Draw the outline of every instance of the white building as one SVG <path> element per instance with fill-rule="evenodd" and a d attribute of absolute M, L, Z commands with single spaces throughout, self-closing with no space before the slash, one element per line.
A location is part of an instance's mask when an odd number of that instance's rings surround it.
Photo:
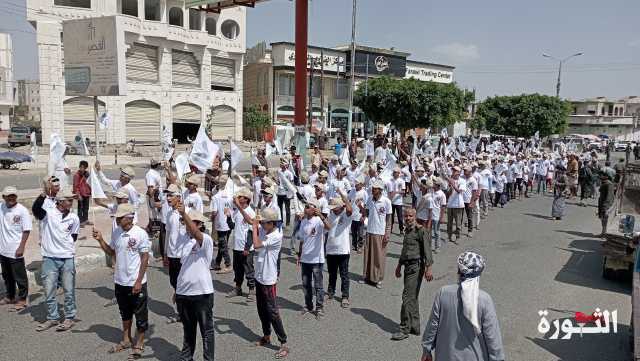
<path fill-rule="evenodd" d="M 189 137 L 194 138 L 200 123 L 214 106 L 214 136 L 223 140 L 229 136 L 242 139 L 242 66 L 245 49 L 246 9 L 242 6 L 235 6 L 227 0 L 213 1 L 206 9 L 185 8 L 183 0 L 27 0 L 27 17 L 37 31 L 43 140 L 47 144 L 51 133 L 56 132 L 71 140 L 80 129 L 86 137 L 94 138 L 94 114 L 92 97 L 65 97 L 65 90 L 61 20 L 117 15 L 123 17 L 126 55 L 127 96 L 99 97 L 99 113 L 107 112 L 111 116 L 112 125 L 106 132 L 100 131 L 98 137 L 110 144 L 118 144 L 133 139 L 141 143 L 158 143 L 163 126 L 172 131 L 173 137 L 183 142 Z"/>
<path fill-rule="evenodd" d="M 40 123 L 40 85 L 38 81 L 32 80 L 23 80 L 15 80 L 16 89 L 15 98 L 16 105 L 19 106 L 24 113 L 24 117 L 29 121 L 33 123 Z M 15 114 L 19 114 L 17 110 Z"/>
<path fill-rule="evenodd" d="M 619 99 L 608 99 L 604 97 L 600 97 L 576 101 L 571 101 L 572 109 L 572 113 L 569 117 L 569 123 L 565 134 L 587 134 L 599 136 L 607 134 L 611 139 L 620 140 L 640 140 L 640 130 L 638 130 L 638 122 L 640 115 L 640 97 L 632 96 Z"/>
<path fill-rule="evenodd" d="M 9 34 L 4 33 L 0 33 L 0 130 L 6 130 L 10 129 L 10 118 L 14 103 L 13 84 L 13 51 L 11 37 Z"/>

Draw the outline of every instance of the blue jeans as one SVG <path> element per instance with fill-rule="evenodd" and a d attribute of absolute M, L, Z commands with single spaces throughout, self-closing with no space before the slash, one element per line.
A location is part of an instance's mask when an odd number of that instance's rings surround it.
<path fill-rule="evenodd" d="M 431 244 L 432 249 L 439 249 L 440 247 L 440 220 L 433 220 L 432 223 L 432 246 Z"/>
<path fill-rule="evenodd" d="M 314 291 L 315 289 L 316 303 L 316 309 L 322 309 L 323 307 L 324 296 L 323 281 L 323 264 L 321 263 L 314 264 L 310 263 L 301 263 L 302 283 L 306 309 L 312 311 L 314 310 L 313 299 Z M 313 287 L 312 284 L 312 279 L 313 281 Z"/>
<path fill-rule="evenodd" d="M 64 292 L 64 311 L 66 319 L 75 319 L 77 310 L 75 296 L 75 276 L 76 274 L 74 258 L 57 258 L 43 257 L 42 270 L 41 276 L 43 281 L 43 285 L 45 292 L 45 300 L 47 308 L 47 320 L 59 320 L 58 305 L 56 295 L 59 278 L 61 278 Z"/>

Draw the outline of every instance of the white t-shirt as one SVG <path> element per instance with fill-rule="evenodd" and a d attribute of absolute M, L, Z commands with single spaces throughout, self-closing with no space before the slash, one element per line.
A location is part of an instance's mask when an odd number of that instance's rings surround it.
<path fill-rule="evenodd" d="M 112 180 L 107 178 L 102 171 L 97 173 L 101 181 L 107 185 L 111 186 L 113 192 L 117 192 L 120 188 L 124 188 L 128 196 L 129 202 L 136 210 L 140 203 L 140 195 L 135 188 L 130 182 L 124 185 L 118 180 Z"/>
<path fill-rule="evenodd" d="M 341 213 L 337 215 L 331 210 L 328 217 L 328 221 L 331 227 L 328 233 L 328 238 L 326 244 L 326 253 L 329 255 L 342 255 L 350 253 L 350 239 L 351 217 L 347 215 L 346 210 L 343 209 Z"/>
<path fill-rule="evenodd" d="M 255 177 L 253 183 L 253 201 L 252 206 L 257 208 L 258 207 L 261 200 L 262 180 L 260 177 Z"/>
<path fill-rule="evenodd" d="M 505 175 L 504 174 L 497 177 L 496 178 L 496 192 L 500 193 L 504 192 L 505 184 L 507 183 L 507 179 Z"/>
<path fill-rule="evenodd" d="M 382 196 L 376 201 L 372 196 L 366 204 L 366 209 L 368 210 L 368 214 L 367 233 L 378 235 L 385 235 L 386 223 L 386 216 L 392 213 L 391 201 L 387 198 Z"/>
<path fill-rule="evenodd" d="M 226 191 L 221 190 L 215 194 L 211 203 L 210 204 L 210 211 L 216 213 L 214 228 L 217 231 L 230 231 L 227 223 L 227 218 L 225 214 L 225 209 L 229 209 L 229 210 L 233 208 L 232 202 L 232 198 L 227 195 Z"/>
<path fill-rule="evenodd" d="M 200 246 L 195 239 L 186 234 L 184 235 L 189 239 L 184 241 L 180 254 L 181 266 L 180 272 L 177 279 L 176 294 L 180 295 L 189 296 L 212 294 L 214 293 L 213 282 L 209 268 L 213 258 L 213 241 L 209 235 L 203 233 L 202 245 Z"/>
<path fill-rule="evenodd" d="M 302 221 L 298 232 L 299 238 L 303 242 L 302 247 L 302 253 L 300 257 L 300 262 L 313 264 L 324 263 L 325 260 L 324 255 L 324 244 L 323 240 L 324 236 L 324 225 L 320 217 L 315 216 L 309 219 L 305 217 Z"/>
<path fill-rule="evenodd" d="M 246 222 L 241 212 L 237 209 L 235 209 L 232 217 L 235 224 L 234 230 L 233 232 L 234 236 L 233 237 L 234 241 L 233 250 L 238 251 L 243 251 L 246 243 L 247 238 L 247 234 L 252 225 Z M 255 218 L 256 215 L 254 210 L 248 205 L 244 210 L 251 218 Z M 253 249 L 253 246 L 250 247 Z"/>
<path fill-rule="evenodd" d="M 467 184 L 463 193 L 463 199 L 464 203 L 470 203 L 472 196 L 473 192 L 478 190 L 478 185 L 476 180 L 473 176 L 473 175 L 468 178 L 464 178 Z"/>
<path fill-rule="evenodd" d="M 166 241 L 165 252 L 167 257 L 174 258 L 180 258 L 181 252 L 181 248 L 185 245 L 181 244 L 184 242 L 183 236 L 186 232 L 185 226 L 181 223 L 180 219 L 181 217 L 178 211 L 173 209 L 167 214 L 167 221 L 165 226 L 166 234 L 165 243 Z"/>
<path fill-rule="evenodd" d="M 342 190 L 346 195 L 351 189 L 351 184 L 348 179 L 347 179 L 343 177 L 342 179 L 337 179 L 337 178 L 330 181 L 329 188 L 327 193 L 327 197 L 330 198 L 338 197 L 339 195 L 338 190 Z"/>
<path fill-rule="evenodd" d="M 45 209 L 46 215 L 43 221 L 41 229 L 41 253 L 43 257 L 60 258 L 73 258 L 75 254 L 75 243 L 72 235 L 78 234 L 80 224 L 78 216 L 74 213 L 70 211 L 63 219 L 63 214 L 59 211 L 57 207 Z"/>
<path fill-rule="evenodd" d="M 0 206 L 0 235 L 0 255 L 6 257 L 15 259 L 15 255 L 16 251 L 20 245 L 22 238 L 23 232 L 32 230 L 32 219 L 26 207 L 18 203 L 13 208 L 8 208 L 4 202 Z"/>
<path fill-rule="evenodd" d="M 420 220 L 425 220 L 423 221 L 429 220 L 429 212 L 433 207 L 433 195 L 428 192 L 417 200 L 416 209 L 416 218 Z"/>
<path fill-rule="evenodd" d="M 202 198 L 198 192 L 190 193 L 189 194 L 188 189 L 183 195 L 183 200 L 184 204 L 187 209 L 187 212 L 192 209 L 204 214 L 204 206 Z"/>
<path fill-rule="evenodd" d="M 147 188 L 151 186 L 152 186 L 162 192 L 162 178 L 160 174 L 157 170 L 153 169 L 149 169 L 145 176 L 145 183 Z"/>
<path fill-rule="evenodd" d="M 392 204 L 395 205 L 403 205 L 403 198 L 405 191 L 405 180 L 401 177 L 396 178 L 398 179 L 391 179 L 390 182 L 390 193 L 391 191 L 395 192 L 392 200 Z"/>
<path fill-rule="evenodd" d="M 490 169 L 484 169 L 480 172 L 480 176 L 478 184 L 480 190 L 484 190 L 489 189 L 490 185 L 490 183 L 492 180 L 492 173 Z"/>
<path fill-rule="evenodd" d="M 401 169 L 401 175 L 400 177 L 406 182 L 404 183 L 409 183 L 411 180 L 411 173 L 409 169 L 409 165 L 405 166 Z"/>
<path fill-rule="evenodd" d="M 285 180 L 283 179 L 288 179 L 292 184 L 294 180 L 294 176 L 292 172 L 288 169 L 284 170 L 284 171 L 280 170 L 278 171 L 279 183 L 277 190 L 277 195 L 286 195 L 288 198 L 292 198 L 293 196 L 285 184 Z"/>
<path fill-rule="evenodd" d="M 254 264 L 255 280 L 263 285 L 274 285 L 277 281 L 277 269 L 278 257 L 282 243 L 282 234 L 278 229 L 274 229 L 271 233 L 265 234 L 264 230 L 260 227 L 259 232 L 259 237 L 262 241 L 263 247 L 256 249 L 254 256 Z"/>
<path fill-rule="evenodd" d="M 352 205 L 352 214 L 351 219 L 354 221 L 361 221 L 362 215 L 359 207 L 357 203 L 362 202 L 363 206 L 366 206 L 368 198 L 368 195 L 364 187 L 360 191 L 356 191 L 354 187 L 349 195 L 349 199 Z"/>
<path fill-rule="evenodd" d="M 126 233 L 121 227 L 116 228 L 115 232 L 112 233 L 109 246 L 116 252 L 116 263 L 114 273 L 114 282 L 119 285 L 131 287 L 134 286 L 139 274 L 141 262 L 141 253 L 150 253 L 151 245 L 147 232 L 137 225 L 133 225 L 131 229 Z M 142 280 L 142 284 L 147 282 L 146 272 Z"/>
<path fill-rule="evenodd" d="M 438 190 L 435 192 L 433 192 L 432 214 L 432 218 L 433 222 L 438 222 L 440 219 L 441 211 L 442 207 L 446 207 L 447 203 L 447 198 L 445 194 L 442 190 Z"/>
<path fill-rule="evenodd" d="M 355 187 L 355 181 L 356 179 L 360 174 L 361 173 L 358 167 L 357 166 L 355 170 L 350 168 L 349 167 L 346 171 L 346 177 L 350 183 L 352 187 Z"/>
<path fill-rule="evenodd" d="M 549 166 L 549 161 L 545 159 L 539 159 L 537 165 L 537 170 L 536 170 L 538 175 L 546 176 Z"/>
<path fill-rule="evenodd" d="M 461 176 L 457 180 L 453 180 L 459 190 L 459 193 L 452 188 L 451 191 L 452 192 L 448 200 L 447 207 L 450 208 L 464 208 L 464 202 L 463 193 L 467 190 L 466 182 Z"/>
<path fill-rule="evenodd" d="M 325 196 L 323 196 L 318 199 L 314 197 L 318 202 L 319 204 L 321 213 L 326 214 L 328 214 L 330 210 L 329 209 L 328 205 L 328 201 Z"/>

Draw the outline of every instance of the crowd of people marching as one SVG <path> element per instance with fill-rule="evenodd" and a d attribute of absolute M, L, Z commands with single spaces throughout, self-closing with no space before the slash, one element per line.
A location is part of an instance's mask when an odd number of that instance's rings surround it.
<path fill-rule="evenodd" d="M 42 193 L 32 205 L 32 214 L 39 222 L 46 321 L 37 326 L 37 331 L 72 329 L 76 315 L 74 245 L 81 227 L 92 226 L 88 216 L 93 176 L 106 187 L 113 201 L 95 200 L 113 219 L 111 229 L 93 229 L 92 235 L 111 261 L 114 269 L 114 302 L 119 308 L 122 324 L 122 340 L 110 349 L 113 354 L 130 349 L 129 360 L 143 356 L 145 331 L 149 328 L 147 270 L 153 256 L 152 243 L 158 241 L 159 256 L 167 269 L 176 309 L 169 322 L 182 322 L 184 335 L 179 360 L 192 360 L 199 326 L 205 360 L 214 360 L 213 283 L 211 269 L 220 274 L 233 273 L 234 288 L 226 297 L 243 297 L 256 304 L 263 335 L 256 343 L 259 347 L 272 344 L 272 330 L 280 345 L 275 358 L 288 357 L 289 342 L 275 296 L 283 250 L 294 256 L 299 267 L 304 299 L 303 313 L 320 319 L 325 315 L 324 304 L 334 298 L 346 309 L 351 306 L 350 288 L 351 254 L 362 254 L 362 283 L 383 288 L 388 243 L 395 225 L 403 245 L 394 275 L 404 281 L 399 329 L 391 338 L 398 341 L 422 333 L 423 360 L 475 359 L 482 360 L 505 360 L 496 311 L 490 296 L 479 288 L 479 277 L 486 265 L 483 256 L 467 250 L 457 258 L 459 282 L 438 290 L 426 328 L 421 333 L 418 299 L 422 280 L 432 281 L 435 255 L 445 247 L 462 246 L 461 236 L 472 238 L 493 209 L 540 194 L 553 195 L 550 214 L 556 221 L 564 218 L 567 198 L 590 199 L 598 196 L 598 215 L 605 231 L 610 206 L 624 166 L 599 159 L 599 154 L 571 152 L 560 146 L 555 152 L 541 147 L 537 138 L 522 140 L 441 137 L 433 143 L 425 136 L 401 137 L 397 132 L 350 143 L 330 156 L 316 148 L 300 155 L 293 146 L 280 156 L 278 169 L 269 167 L 265 147 L 252 156 L 252 174 L 249 180 L 230 170 L 226 156 L 217 157 L 203 176 L 195 172 L 178 177 L 174 163 L 152 160 L 145 176 L 146 189 L 140 194 L 131 182 L 136 175 L 132 167 L 121 168 L 118 180 L 107 179 L 98 162 L 91 171 L 87 162 L 81 162 L 70 186 L 64 174 L 46 177 Z M 0 259 L 7 293 L 0 303 L 20 312 L 27 306 L 28 284 L 23 255 L 32 226 L 31 214 L 18 201 L 16 187 L 6 187 L 2 193 L 0 228 Z M 60 317 L 56 295 L 59 287 L 64 291 L 64 317 Z M 150 220 L 140 220 L 138 214 L 145 201 Z M 78 215 L 72 212 L 73 201 L 78 201 Z M 197 189 L 204 182 L 205 198 Z M 326 289 L 324 279 L 325 263 L 328 275 Z"/>

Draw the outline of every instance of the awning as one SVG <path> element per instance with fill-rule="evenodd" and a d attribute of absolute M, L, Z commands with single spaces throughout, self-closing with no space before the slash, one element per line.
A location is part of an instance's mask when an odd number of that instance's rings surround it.
<path fill-rule="evenodd" d="M 204 10 L 210 10 L 216 12 L 218 12 L 223 9 L 233 7 L 239 6 L 243 6 L 254 7 L 256 3 L 263 2 L 267 0 L 185 0 L 185 7 L 189 8 L 190 7 L 202 6 Z"/>

